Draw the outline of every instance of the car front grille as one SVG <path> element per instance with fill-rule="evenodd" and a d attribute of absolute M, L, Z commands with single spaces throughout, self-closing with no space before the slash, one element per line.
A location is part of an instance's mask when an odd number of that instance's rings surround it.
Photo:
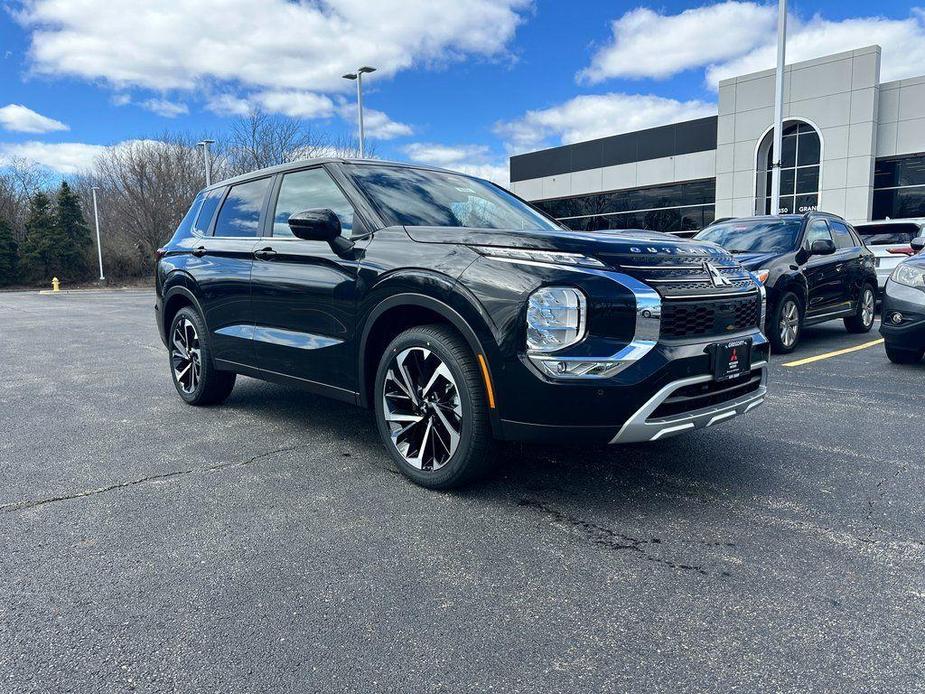
<path fill-rule="evenodd" d="M 760 319 L 761 303 L 760 296 L 753 291 L 749 296 L 738 298 L 723 298 L 700 300 L 672 301 L 664 301 L 662 306 L 660 334 L 662 339 L 681 339 L 720 336 L 757 327 Z"/>

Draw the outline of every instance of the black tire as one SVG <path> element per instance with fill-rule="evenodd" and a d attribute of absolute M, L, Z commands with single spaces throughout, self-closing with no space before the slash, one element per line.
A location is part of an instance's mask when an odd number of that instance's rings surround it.
<path fill-rule="evenodd" d="M 901 364 L 905 365 L 912 364 L 917 364 L 922 358 L 925 350 L 905 349 L 895 347 L 885 343 L 886 353 L 890 361 L 896 364 Z"/>
<path fill-rule="evenodd" d="M 850 317 L 844 319 L 846 330 L 850 333 L 860 334 L 869 332 L 873 325 L 875 316 L 877 291 L 871 284 L 863 284 L 858 299 L 858 306 L 856 314 Z"/>
<path fill-rule="evenodd" d="M 802 304 L 796 294 L 788 291 L 780 298 L 767 318 L 766 330 L 767 336 L 772 346 L 773 354 L 790 354 L 798 344 L 802 331 L 804 315 Z M 795 332 L 787 334 L 793 337 L 785 337 L 784 319 L 786 315 L 788 326 Z M 795 312 L 796 322 L 794 325 L 791 310 Z"/>
<path fill-rule="evenodd" d="M 406 330 L 393 339 L 381 356 L 374 387 L 374 404 L 377 427 L 384 445 L 400 471 L 417 484 L 431 489 L 450 489 L 472 481 L 485 472 L 491 461 L 493 450 L 487 395 L 479 365 L 465 341 L 453 329 L 440 325 L 426 325 Z M 433 375 L 439 368 L 438 361 L 447 367 L 452 380 L 441 376 L 435 384 Z M 427 381 L 433 391 L 423 392 L 419 381 Z M 415 393 L 414 398 L 405 396 L 407 384 Z M 401 421 L 388 421 L 387 416 L 391 418 L 407 417 Z M 428 449 L 432 457 L 428 468 Z"/>
<path fill-rule="evenodd" d="M 234 388 L 236 373 L 216 369 L 212 360 L 211 347 L 204 322 L 196 310 L 191 307 L 182 307 L 174 317 L 168 333 L 168 351 L 171 376 L 176 389 L 181 398 L 189 405 L 204 406 L 217 404 L 225 400 Z M 183 341 L 189 342 L 192 349 L 187 350 L 188 358 L 182 358 Z M 184 335 L 182 339 L 176 336 L 179 330 Z M 188 363 L 191 370 L 183 370 Z M 194 381 L 188 379 L 192 372 Z"/>

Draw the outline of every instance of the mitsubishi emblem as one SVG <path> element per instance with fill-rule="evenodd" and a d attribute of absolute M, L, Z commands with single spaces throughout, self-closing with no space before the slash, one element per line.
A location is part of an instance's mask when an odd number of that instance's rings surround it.
<path fill-rule="evenodd" d="M 715 287 L 731 286 L 732 282 L 716 268 L 713 264 L 705 260 L 703 262 L 703 270 L 707 273 L 712 284 Z"/>

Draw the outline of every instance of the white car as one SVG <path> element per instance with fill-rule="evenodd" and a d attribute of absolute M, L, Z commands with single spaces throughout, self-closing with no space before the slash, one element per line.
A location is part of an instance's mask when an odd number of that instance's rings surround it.
<path fill-rule="evenodd" d="M 907 219 L 889 219 L 853 225 L 869 249 L 874 252 L 879 290 L 883 290 L 887 280 L 897 265 L 902 261 L 915 254 L 910 245 L 913 238 L 925 235 L 925 218 L 911 218 Z"/>

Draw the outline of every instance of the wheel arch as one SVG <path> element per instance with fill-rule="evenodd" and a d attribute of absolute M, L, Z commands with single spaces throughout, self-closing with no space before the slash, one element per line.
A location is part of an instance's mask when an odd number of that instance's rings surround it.
<path fill-rule="evenodd" d="M 443 300 L 423 293 L 409 291 L 394 295 L 382 300 L 369 312 L 360 335 L 358 360 L 359 388 L 358 405 L 368 408 L 372 401 L 373 378 L 382 352 L 393 337 L 410 327 L 437 322 L 450 325 L 461 335 L 477 358 L 481 355 L 488 373 L 489 382 L 493 384 L 489 357 L 486 353 L 484 342 L 462 314 Z M 492 427 L 495 428 L 495 417 L 492 415 Z"/>
<path fill-rule="evenodd" d="M 188 285 L 192 279 L 182 275 L 175 279 L 171 285 L 165 289 L 163 302 L 162 333 L 166 338 L 171 322 L 178 311 L 184 306 L 192 306 L 198 313 L 208 332 L 208 327 L 203 309 L 196 295 Z M 169 276 L 167 281 L 171 281 Z"/>

